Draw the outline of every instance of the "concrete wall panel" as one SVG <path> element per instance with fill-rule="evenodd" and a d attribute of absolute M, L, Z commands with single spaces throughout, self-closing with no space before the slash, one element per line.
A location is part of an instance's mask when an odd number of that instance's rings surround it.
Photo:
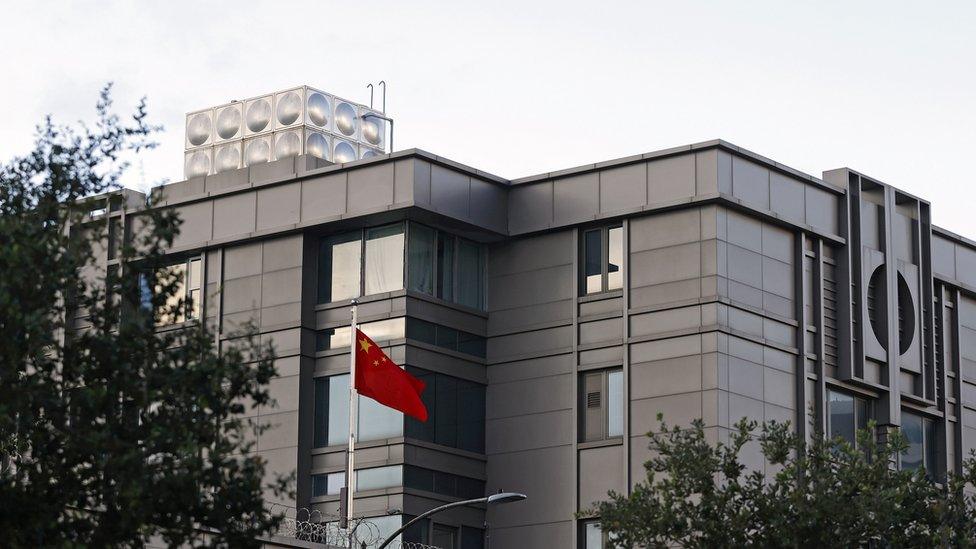
<path fill-rule="evenodd" d="M 647 163 L 647 174 L 648 184 L 647 195 L 649 204 L 669 202 L 681 199 L 690 198 L 696 195 L 696 164 L 694 155 L 681 155 Z"/>
<path fill-rule="evenodd" d="M 346 185 L 347 173 L 333 174 L 302 180 L 301 205 L 301 221 L 306 221 L 337 216 L 346 212 Z"/>
<path fill-rule="evenodd" d="M 215 199 L 213 203 L 214 211 L 213 238 L 217 239 L 241 235 L 255 231 L 256 213 L 256 195 L 253 191 Z"/>
<path fill-rule="evenodd" d="M 296 224 L 300 221 L 301 199 L 301 183 L 297 182 L 289 184 L 262 189 L 257 192 L 257 230 L 263 230 L 288 225 Z"/>

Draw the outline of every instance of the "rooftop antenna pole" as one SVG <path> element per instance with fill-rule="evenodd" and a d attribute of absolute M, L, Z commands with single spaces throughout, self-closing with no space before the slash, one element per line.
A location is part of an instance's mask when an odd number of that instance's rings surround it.
<path fill-rule="evenodd" d="M 382 85 L 382 89 L 383 93 L 382 98 L 382 107 L 381 112 L 386 113 L 386 91 L 387 85 L 384 79 L 379 82 L 379 85 Z M 372 101 L 371 103 L 371 109 L 372 107 Z"/>
<path fill-rule="evenodd" d="M 373 103 L 374 87 L 372 83 L 368 83 L 366 87 L 370 90 L 370 107 L 372 110 L 373 106 Z M 385 87 L 384 89 L 384 103 L 385 101 Z"/>

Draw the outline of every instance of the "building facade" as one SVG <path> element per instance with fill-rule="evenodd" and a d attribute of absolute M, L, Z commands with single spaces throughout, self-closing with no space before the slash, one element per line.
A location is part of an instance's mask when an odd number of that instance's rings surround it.
<path fill-rule="evenodd" d="M 255 419 L 273 426 L 254 442 L 272 472 L 296 472 L 297 499 L 285 504 L 336 517 L 347 440 L 350 301 L 358 298 L 361 327 L 396 361 L 428 382 L 424 397 L 432 419 L 423 424 L 364 399 L 361 408 L 356 509 L 379 535 L 435 505 L 503 490 L 526 493 L 528 501 L 494 508 L 462 508 L 440 515 L 410 532 L 407 539 L 446 548 L 480 549 L 487 519 L 494 548 L 602 547 L 596 523 L 576 517 L 612 490 L 625 492 L 642 478 L 648 437 L 660 412 L 671 425 L 703 418 L 710 439 L 723 441 L 738 418 L 789 420 L 808 438 L 823 433 L 848 437 L 871 418 L 884 428 L 901 427 L 912 444 L 899 466 L 924 468 L 936 476 L 958 469 L 976 440 L 976 243 L 932 225 L 930 203 L 852 170 L 839 168 L 815 178 L 720 140 L 509 181 L 416 149 L 334 166 L 304 155 L 159 187 L 153 207 L 177 209 L 185 223 L 170 253 L 194 305 L 172 323 L 205 323 L 222 342 L 231 342 L 242 323 L 252 320 L 276 347 L 278 375 L 270 387 L 277 405 L 254 411 Z M 139 228 L 139 197 L 128 191 L 125 203 L 105 214 L 119 235 Z M 757 443 L 743 450 L 750 468 L 764 468 Z"/>

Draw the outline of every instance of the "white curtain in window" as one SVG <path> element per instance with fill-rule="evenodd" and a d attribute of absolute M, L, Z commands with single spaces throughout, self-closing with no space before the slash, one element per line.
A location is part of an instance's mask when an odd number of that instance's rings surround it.
<path fill-rule="evenodd" d="M 404 244 L 403 229 L 401 225 L 390 227 L 381 227 L 369 230 L 367 234 L 365 266 L 365 291 L 366 295 L 388 292 L 403 289 L 403 274 Z"/>

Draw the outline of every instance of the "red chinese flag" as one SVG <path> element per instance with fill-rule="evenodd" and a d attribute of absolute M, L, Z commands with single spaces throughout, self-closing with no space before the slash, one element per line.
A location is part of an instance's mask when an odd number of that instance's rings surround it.
<path fill-rule="evenodd" d="M 356 363 L 355 388 L 359 394 L 369 397 L 382 404 L 400 411 L 423 422 L 427 422 L 428 414 L 420 396 L 426 386 L 425 382 L 411 375 L 397 365 L 367 336 L 357 328 L 355 345 Z"/>

